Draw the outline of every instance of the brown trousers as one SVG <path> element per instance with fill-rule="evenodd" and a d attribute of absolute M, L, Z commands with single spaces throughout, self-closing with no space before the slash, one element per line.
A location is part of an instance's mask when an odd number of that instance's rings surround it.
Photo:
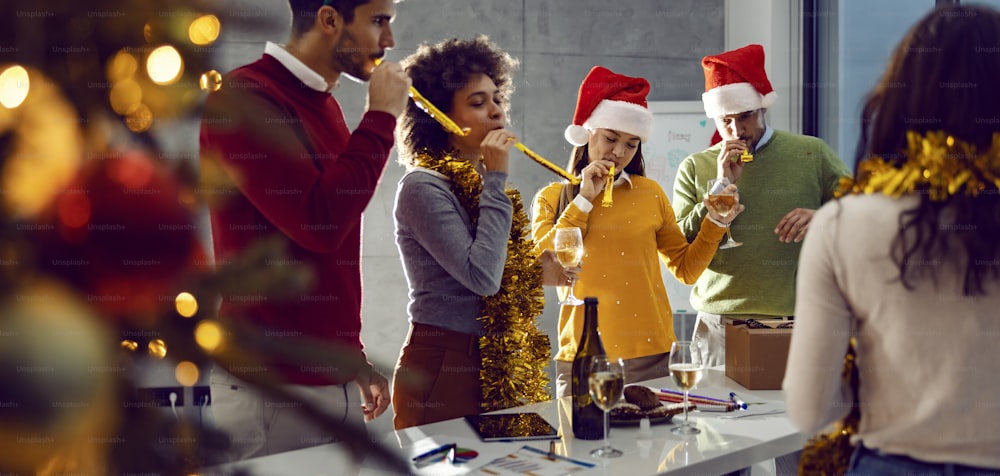
<path fill-rule="evenodd" d="M 478 337 L 428 325 L 413 323 L 393 374 L 392 403 L 395 415 L 393 422 L 395 430 L 480 413 L 481 391 L 480 374 L 481 362 Z"/>

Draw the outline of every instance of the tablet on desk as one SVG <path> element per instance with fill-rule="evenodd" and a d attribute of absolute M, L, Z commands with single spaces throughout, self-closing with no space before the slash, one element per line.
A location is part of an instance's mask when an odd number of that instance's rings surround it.
<path fill-rule="evenodd" d="M 557 430 L 540 415 L 533 412 L 525 412 L 523 413 L 487 414 L 467 415 L 465 418 L 483 441 L 511 441 L 557 439 L 559 438 Z"/>

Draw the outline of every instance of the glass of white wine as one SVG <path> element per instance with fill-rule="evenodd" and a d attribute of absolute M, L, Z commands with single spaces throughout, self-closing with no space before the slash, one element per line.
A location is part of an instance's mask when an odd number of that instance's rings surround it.
<path fill-rule="evenodd" d="M 622 456 L 622 451 L 612 448 L 608 440 L 609 430 L 609 413 L 622 397 L 624 388 L 624 373 L 621 359 L 613 360 L 604 355 L 598 355 L 592 358 L 588 380 L 589 393 L 595 405 L 604 412 L 604 446 L 590 452 L 592 456 L 603 458 L 612 458 Z"/>
<path fill-rule="evenodd" d="M 672 345 L 669 358 L 669 371 L 674 381 L 683 392 L 684 422 L 671 430 L 674 434 L 685 435 L 697 434 L 701 431 L 688 421 L 688 400 L 689 392 L 703 378 L 705 369 L 705 360 L 703 342 L 699 341 L 675 341 Z"/>
<path fill-rule="evenodd" d="M 567 227 L 565 228 L 557 228 L 555 232 L 554 243 L 554 248 L 557 259 L 564 268 L 569 268 L 578 267 L 581 263 L 584 252 L 582 233 L 578 227 Z M 575 277 L 574 281 L 570 283 L 567 296 L 558 303 L 562 305 L 578 306 L 583 304 L 583 300 L 577 298 L 574 294 L 573 289 L 575 282 Z"/>
<path fill-rule="evenodd" d="M 717 213 L 723 217 L 728 217 L 738 205 L 738 192 L 725 189 L 730 185 L 730 181 L 724 177 L 719 179 L 713 179 L 708 182 L 708 192 L 707 197 L 709 204 Z M 744 243 L 735 241 L 732 236 L 729 223 L 726 223 L 726 229 L 728 237 L 728 241 L 721 245 L 719 249 L 727 249 L 740 246 Z"/>

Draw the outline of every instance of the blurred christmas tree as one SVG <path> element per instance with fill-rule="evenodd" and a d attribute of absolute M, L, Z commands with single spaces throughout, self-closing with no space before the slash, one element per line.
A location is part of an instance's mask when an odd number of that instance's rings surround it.
<path fill-rule="evenodd" d="M 0 383 L 0 474 L 190 474 L 226 447 L 227 438 L 184 419 L 176 419 L 135 399 L 135 366 L 144 359 L 170 359 L 179 385 L 193 385 L 211 360 L 225 366 L 259 364 L 253 350 L 281 351 L 306 363 L 338 361 L 336 349 L 304 345 L 281 349 L 235 321 L 215 315 L 212 304 L 219 292 L 296 293 L 310 277 L 294 267 L 264 267 L 265 261 L 282 259 L 283 250 L 264 240 L 226 269 L 214 270 L 199 241 L 196 210 L 204 205 L 199 189 L 228 187 L 209 173 L 198 186 L 193 164 L 165 159 L 155 133 L 160 125 L 179 120 L 197 120 L 206 93 L 220 87 L 221 75 L 212 69 L 212 46 L 224 25 L 212 3 L 189 0 L 13 1 L 0 6 Z M 303 401 L 302 408 L 360 454 L 371 451 L 403 468 L 395 456 L 363 436 L 364 428 L 343 428 Z M 269 375 L 254 382 L 276 397 L 293 400 Z"/>

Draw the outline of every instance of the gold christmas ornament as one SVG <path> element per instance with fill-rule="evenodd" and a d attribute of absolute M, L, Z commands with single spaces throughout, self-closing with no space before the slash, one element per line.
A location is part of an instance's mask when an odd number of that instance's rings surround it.
<path fill-rule="evenodd" d="M 221 74 L 217 71 L 213 69 L 203 73 L 199 79 L 199 86 L 201 90 L 209 92 L 214 92 L 221 89 L 223 79 Z"/>

